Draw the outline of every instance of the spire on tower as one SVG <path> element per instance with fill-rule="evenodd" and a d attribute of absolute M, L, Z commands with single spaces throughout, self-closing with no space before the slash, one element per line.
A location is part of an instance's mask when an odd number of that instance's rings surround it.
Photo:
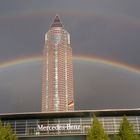
<path fill-rule="evenodd" d="M 58 15 L 56 15 L 52 24 L 51 27 L 63 27 L 63 26 Z"/>

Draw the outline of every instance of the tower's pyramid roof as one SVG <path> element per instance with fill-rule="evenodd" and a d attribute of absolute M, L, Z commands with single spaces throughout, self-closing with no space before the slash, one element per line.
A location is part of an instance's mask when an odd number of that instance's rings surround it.
<path fill-rule="evenodd" d="M 51 27 L 63 27 L 63 26 L 58 15 L 56 15 L 52 24 Z"/>

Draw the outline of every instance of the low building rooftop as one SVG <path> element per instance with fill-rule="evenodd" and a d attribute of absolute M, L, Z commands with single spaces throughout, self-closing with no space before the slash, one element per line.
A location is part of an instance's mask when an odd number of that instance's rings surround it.
<path fill-rule="evenodd" d="M 79 110 L 64 112 L 47 112 L 49 113 L 43 112 L 31 112 L 15 113 L 8 113 L 0 114 L 0 119 L 2 120 L 6 120 L 23 119 L 36 119 L 40 118 L 38 119 L 49 118 L 61 118 L 78 117 L 86 117 L 93 116 L 94 113 L 97 117 L 104 117 L 121 116 L 125 115 L 128 116 L 140 116 L 140 108 L 135 108 L 137 109 L 113 109 L 97 110 Z"/>

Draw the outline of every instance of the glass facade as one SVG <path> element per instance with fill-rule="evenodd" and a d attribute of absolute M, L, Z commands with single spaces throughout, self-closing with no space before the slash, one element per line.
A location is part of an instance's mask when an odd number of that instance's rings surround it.
<path fill-rule="evenodd" d="M 63 117 L 59 118 L 50 118 L 42 119 L 28 119 L 6 120 L 2 120 L 2 123 L 4 127 L 8 122 L 10 123 L 13 130 L 17 135 L 19 137 L 29 137 L 51 136 L 62 136 L 83 135 L 83 136 L 87 134 L 87 131 L 90 126 L 92 121 L 92 117 L 66 117 L 68 118 Z M 109 135 L 117 133 L 119 130 L 120 123 L 122 119 L 122 117 L 98 117 L 99 120 L 102 124 L 105 130 Z M 135 132 L 136 130 L 139 134 L 140 132 L 140 116 L 129 116 L 128 119 L 134 126 Z"/>

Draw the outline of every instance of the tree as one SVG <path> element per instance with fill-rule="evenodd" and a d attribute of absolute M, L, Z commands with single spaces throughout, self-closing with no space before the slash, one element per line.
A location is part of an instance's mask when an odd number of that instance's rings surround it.
<path fill-rule="evenodd" d="M 11 127 L 9 123 L 6 124 L 6 127 L 3 127 L 1 121 L 0 122 L 0 140 L 17 140 L 17 137 L 16 136 L 12 131 Z"/>
<path fill-rule="evenodd" d="M 102 125 L 98 120 L 94 114 L 92 125 L 89 129 L 88 132 L 87 136 L 87 140 L 109 140 L 109 138 L 107 134 L 105 132 L 102 126 Z"/>
<path fill-rule="evenodd" d="M 134 130 L 132 124 L 128 123 L 130 122 L 128 121 L 126 116 L 124 116 L 122 122 L 121 121 L 119 132 L 115 139 L 118 140 L 140 140 L 140 138 L 136 132 Z"/>

